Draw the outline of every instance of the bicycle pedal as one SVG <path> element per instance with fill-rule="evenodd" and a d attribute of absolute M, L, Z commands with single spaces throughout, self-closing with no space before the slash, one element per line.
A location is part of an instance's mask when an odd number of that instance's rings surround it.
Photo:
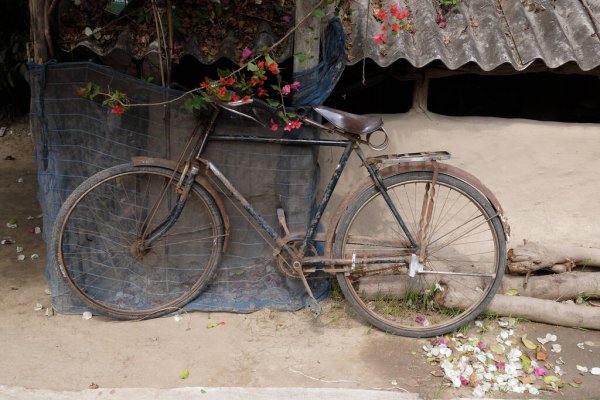
<path fill-rule="evenodd" d="M 309 298 L 307 306 L 315 318 L 319 317 L 322 311 L 321 305 L 319 304 L 317 300 L 313 298 Z"/>
<path fill-rule="evenodd" d="M 284 230 L 285 234 L 288 235 L 290 234 L 289 230 L 287 226 L 284 210 L 282 208 L 278 208 L 277 210 L 277 214 L 278 218 L 280 224 Z"/>

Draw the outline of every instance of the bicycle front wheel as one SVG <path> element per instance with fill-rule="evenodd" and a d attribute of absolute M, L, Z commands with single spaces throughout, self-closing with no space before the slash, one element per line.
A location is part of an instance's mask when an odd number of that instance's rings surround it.
<path fill-rule="evenodd" d="M 102 171 L 83 182 L 68 198 L 59 212 L 54 227 L 52 240 L 62 274 L 75 291 L 94 312 L 120 319 L 134 319 L 160 316 L 177 310 L 198 295 L 211 279 L 221 258 L 224 232 L 222 217 L 211 195 L 200 185 L 194 184 L 183 209 L 173 226 L 145 248 L 139 246 L 143 232 L 148 232 L 167 219 L 176 202 L 177 194 L 171 170 L 154 167 L 135 167 L 125 164 Z"/>
<path fill-rule="evenodd" d="M 426 337 L 441 335 L 459 328 L 480 314 L 494 295 L 504 273 L 506 254 L 506 242 L 500 218 L 486 197 L 470 185 L 451 176 L 440 173 L 435 186 L 431 185 L 433 173 L 424 171 L 394 174 L 384 180 L 392 201 L 411 233 L 425 251 L 412 257 L 408 240 L 377 188 L 371 186 L 356 194 L 338 223 L 333 247 L 334 257 L 354 260 L 351 272 L 337 274 L 339 285 L 344 295 L 359 314 L 373 325 L 385 331 L 403 336 Z M 415 271 L 413 278 L 409 274 L 409 264 L 418 260 L 423 271 Z M 432 213 L 427 226 L 425 217 L 427 209 Z M 434 201 L 424 210 L 427 198 Z"/>

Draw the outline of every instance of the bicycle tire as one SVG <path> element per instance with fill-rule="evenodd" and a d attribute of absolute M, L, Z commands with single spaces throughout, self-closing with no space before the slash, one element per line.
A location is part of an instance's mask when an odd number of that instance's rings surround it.
<path fill-rule="evenodd" d="M 163 188 L 167 187 L 152 220 L 156 226 L 170 210 L 176 196 L 176 185 L 179 174 L 171 180 L 172 170 L 159 167 L 134 167 L 129 163 L 103 170 L 87 179 L 70 194 L 57 215 L 52 234 L 53 254 L 65 279 L 92 312 L 118 319 L 138 319 L 156 317 L 177 311 L 200 293 L 212 279 L 221 259 L 224 236 L 223 219 L 213 198 L 201 185 L 194 183 L 181 214 L 173 226 L 152 244 L 150 249 L 141 254 L 132 247 Z"/>
<path fill-rule="evenodd" d="M 351 273 L 336 273 L 339 285 L 344 295 L 358 314 L 371 324 L 389 333 L 412 337 L 429 337 L 442 335 L 460 328 L 480 314 L 491 300 L 501 282 L 506 262 L 506 242 L 500 218 L 487 198 L 470 184 L 440 172 L 435 187 L 434 203 L 425 258 L 422 262 L 425 274 L 417 274 L 411 278 L 405 264 L 380 264 L 360 265 L 361 255 L 380 256 L 408 253 L 408 240 L 375 186 L 369 186 L 355 194 L 337 224 L 333 246 L 334 257 L 347 259 L 354 255 L 356 262 Z M 426 185 L 432 181 L 432 171 L 409 171 L 394 174 L 384 179 L 389 195 L 412 234 L 416 239 Z"/>

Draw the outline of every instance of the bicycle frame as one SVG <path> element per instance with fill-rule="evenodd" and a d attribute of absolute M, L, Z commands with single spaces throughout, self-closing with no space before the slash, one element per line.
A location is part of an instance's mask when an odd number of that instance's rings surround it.
<path fill-rule="evenodd" d="M 314 239 L 315 233 L 335 189 L 352 153 L 355 152 L 368 172 L 409 241 L 411 246 L 410 252 L 400 257 L 390 257 L 370 259 L 370 263 L 392 263 L 405 262 L 407 254 L 419 252 L 419 246 L 400 215 L 388 194 L 382 179 L 375 168 L 367 162 L 358 142 L 359 137 L 341 140 L 274 138 L 256 136 L 238 135 L 231 135 L 225 136 L 212 134 L 212 126 L 209 126 L 205 133 L 205 137 L 197 150 L 196 160 L 205 165 L 208 169 L 242 206 L 252 218 L 269 236 L 276 243 L 291 256 L 298 258 L 302 265 L 315 265 L 320 264 L 333 267 L 332 272 L 342 272 L 355 261 L 349 260 L 332 259 L 318 256 L 312 257 L 304 257 L 310 242 Z M 288 247 L 283 238 L 256 210 L 213 163 L 201 157 L 207 142 L 216 142 L 237 142 L 285 145 L 342 147 L 344 150 L 318 204 L 314 215 L 308 225 L 302 241 L 302 245 L 297 253 Z M 345 133 L 324 126 L 305 117 L 304 122 L 322 129 L 338 133 L 343 135 Z"/>
<path fill-rule="evenodd" d="M 143 232 L 138 245 L 141 252 L 171 227 L 179 216 L 193 183 L 200 174 L 201 164 L 224 186 L 257 224 L 277 245 L 274 255 L 289 256 L 291 263 L 287 262 L 302 281 L 313 303 L 314 308 L 320 309 L 307 282 L 305 273 L 315 272 L 317 264 L 323 266 L 320 270 L 330 273 L 349 273 L 356 264 L 402 264 L 410 266 L 410 271 L 422 271 L 423 267 L 419 259 L 423 257 L 418 241 L 414 238 L 387 192 L 384 182 L 377 169 L 368 160 L 360 147 L 360 142 L 365 143 L 358 134 L 353 134 L 337 128 L 325 126 L 307 117 L 302 117 L 305 124 L 314 126 L 320 129 L 343 136 L 345 140 L 275 138 L 243 135 L 213 135 L 220 108 L 216 107 L 209 123 L 197 138 L 191 154 L 183 166 L 177 165 L 174 170 L 182 170 L 178 186 L 178 199 L 169 216 L 149 233 Z M 306 146 L 330 146 L 343 148 L 343 152 L 319 202 L 315 212 L 304 233 L 300 249 L 296 250 L 289 245 L 290 237 L 280 235 L 259 213 L 212 162 L 201 157 L 208 143 L 217 141 Z M 353 151 L 355 152 L 367 170 L 375 186 L 382 196 L 392 214 L 409 241 L 408 247 L 400 250 L 397 254 L 380 257 L 373 256 L 356 260 L 354 256 L 349 259 L 338 259 L 321 256 L 306 256 L 311 241 L 316 241 L 316 232 L 325 210 Z M 423 231 L 428 228 L 420 227 L 418 234 L 421 241 Z M 197 128 L 192 135 L 192 139 L 197 133 Z M 432 184 L 435 184 L 435 173 Z"/>
<path fill-rule="evenodd" d="M 327 140 L 243 135 L 245 131 L 216 134 L 215 128 L 221 105 L 217 106 L 211 118 L 205 119 L 194 129 L 177 160 L 148 157 L 134 157 L 131 162 L 109 168 L 89 178 L 69 196 L 59 212 L 52 235 L 61 274 L 92 309 L 105 311 L 112 316 L 129 319 L 170 312 L 198 295 L 214 277 L 233 236 L 223 198 L 228 198 L 273 249 L 273 260 L 264 272 L 270 274 L 272 266 L 284 276 L 301 280 L 306 292 L 305 305 L 319 316 L 320 308 L 308 280 L 324 272 L 336 275 L 342 294 L 365 320 L 386 331 L 415 337 L 444 334 L 470 320 L 487 305 L 501 281 L 506 259 L 506 240 L 509 233 L 498 200 L 477 178 L 458 168 L 438 161 L 451 158 L 445 151 L 364 156 L 364 144 L 375 150 L 384 150 L 389 138 L 381 117 L 356 115 L 324 106 L 315 106 L 295 112 L 304 123 L 341 136 Z M 340 148 L 339 161 L 309 217 L 298 228 L 307 230 L 290 232 L 282 209 L 276 206 L 278 223 L 262 216 L 211 161 L 204 153 L 210 142 L 232 142 L 287 146 L 327 146 Z M 351 156 L 354 151 L 367 171 L 367 176 L 355 183 L 325 223 L 326 234 L 316 232 Z M 325 244 L 323 255 L 318 257 L 314 242 Z M 466 289 L 472 292 L 456 300 L 452 295 Z M 317 114 L 329 122 L 325 126 L 314 120 Z M 143 303 L 133 291 L 143 290 Z M 260 114 L 248 113 L 249 118 L 263 118 Z M 463 298 L 473 305 L 459 303 Z"/>

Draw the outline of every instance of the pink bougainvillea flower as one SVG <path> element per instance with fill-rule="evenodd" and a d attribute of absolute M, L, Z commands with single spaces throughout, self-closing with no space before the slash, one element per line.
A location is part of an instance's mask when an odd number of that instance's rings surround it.
<path fill-rule="evenodd" d="M 290 23 L 292 19 L 290 15 L 285 15 L 281 17 L 281 20 L 286 23 Z"/>
<path fill-rule="evenodd" d="M 251 100 L 251 96 L 245 95 L 247 96 L 245 96 L 240 100 L 244 103 L 246 103 L 250 101 Z"/>
<path fill-rule="evenodd" d="M 541 377 L 547 375 L 548 371 L 542 367 L 538 367 L 534 368 L 534 374 L 539 377 Z"/>
<path fill-rule="evenodd" d="M 257 90 L 257 94 L 259 97 L 263 97 L 268 96 L 268 91 L 265 89 L 261 87 L 260 86 Z"/>
<path fill-rule="evenodd" d="M 372 37 L 375 39 L 375 44 L 382 44 L 386 43 L 386 39 L 385 34 L 384 34 L 380 33 L 382 34 L 377 34 Z"/>
<path fill-rule="evenodd" d="M 277 63 L 270 63 L 272 64 L 268 64 L 267 66 L 270 72 L 275 75 L 279 74 L 280 72 L 279 68 Z"/>
<path fill-rule="evenodd" d="M 291 86 L 289 84 L 287 85 L 286 85 L 281 88 L 281 92 L 283 95 L 287 95 L 290 94 L 291 90 Z"/>
<path fill-rule="evenodd" d="M 498 369 L 499 370 L 505 370 L 506 366 L 504 362 L 496 362 L 496 366 Z"/>
<path fill-rule="evenodd" d="M 441 29 L 445 29 L 447 25 L 445 17 L 442 15 L 438 15 L 436 18 L 436 22 Z"/>
<path fill-rule="evenodd" d="M 125 109 L 125 108 L 119 105 L 114 105 L 116 106 L 112 106 L 111 111 L 111 113 L 116 114 L 124 114 L 126 110 Z"/>
<path fill-rule="evenodd" d="M 442 345 L 448 345 L 449 342 L 447 338 L 443 337 L 439 339 L 439 344 Z"/>
<path fill-rule="evenodd" d="M 294 81 L 290 86 L 292 90 L 298 90 L 298 89 L 300 86 L 300 82 L 296 81 Z"/>
<path fill-rule="evenodd" d="M 211 91 L 211 82 L 207 79 L 205 79 L 202 83 L 201 81 L 200 87 L 208 93 L 212 92 Z"/>
<path fill-rule="evenodd" d="M 397 15 L 399 11 L 398 6 L 398 4 L 395 4 L 391 6 L 390 10 L 390 14 L 394 16 L 398 16 Z"/>
<path fill-rule="evenodd" d="M 460 378 L 461 384 L 464 386 L 468 386 L 470 384 L 470 380 L 464 376 L 461 375 Z"/>
<path fill-rule="evenodd" d="M 240 96 L 238 94 L 234 93 L 233 95 L 232 93 L 232 97 L 231 95 L 230 101 L 235 102 L 240 100 Z"/>
<path fill-rule="evenodd" d="M 485 343 L 481 341 L 480 340 L 477 344 L 477 346 L 480 350 L 484 350 L 487 347 Z"/>
<path fill-rule="evenodd" d="M 396 23 L 395 22 L 392 26 L 392 30 L 396 32 L 400 31 L 402 29 L 401 26 Z"/>
<path fill-rule="evenodd" d="M 254 54 L 254 52 L 250 49 L 247 47 L 243 49 L 242 54 L 242 60 L 245 60 L 253 56 Z"/>
<path fill-rule="evenodd" d="M 226 77 L 221 77 L 219 80 L 221 85 L 226 86 L 230 86 L 234 84 L 235 83 L 235 79 L 232 77 L 224 78 Z"/>
<path fill-rule="evenodd" d="M 405 10 L 398 12 L 395 14 L 396 18 L 401 19 L 399 20 L 405 19 L 409 17 L 410 13 L 408 10 Z"/>
<path fill-rule="evenodd" d="M 219 91 L 218 92 L 218 96 L 221 97 L 225 97 L 227 93 L 227 89 L 224 87 L 220 87 Z"/>
<path fill-rule="evenodd" d="M 386 20 L 388 17 L 388 15 L 384 9 L 379 9 L 378 14 L 378 18 L 381 20 Z"/>
<path fill-rule="evenodd" d="M 296 119 L 297 120 L 289 120 L 284 128 L 285 131 L 290 131 L 293 129 L 297 129 L 301 127 L 302 126 L 302 122 L 301 121 Z"/>
<path fill-rule="evenodd" d="M 251 78 L 250 78 L 249 82 L 252 86 L 261 85 L 263 84 L 263 80 L 261 78 L 253 77 Z"/>
<path fill-rule="evenodd" d="M 274 121 L 271 119 L 270 121 L 271 125 L 270 129 L 273 131 L 277 131 L 279 129 L 279 125 Z"/>

